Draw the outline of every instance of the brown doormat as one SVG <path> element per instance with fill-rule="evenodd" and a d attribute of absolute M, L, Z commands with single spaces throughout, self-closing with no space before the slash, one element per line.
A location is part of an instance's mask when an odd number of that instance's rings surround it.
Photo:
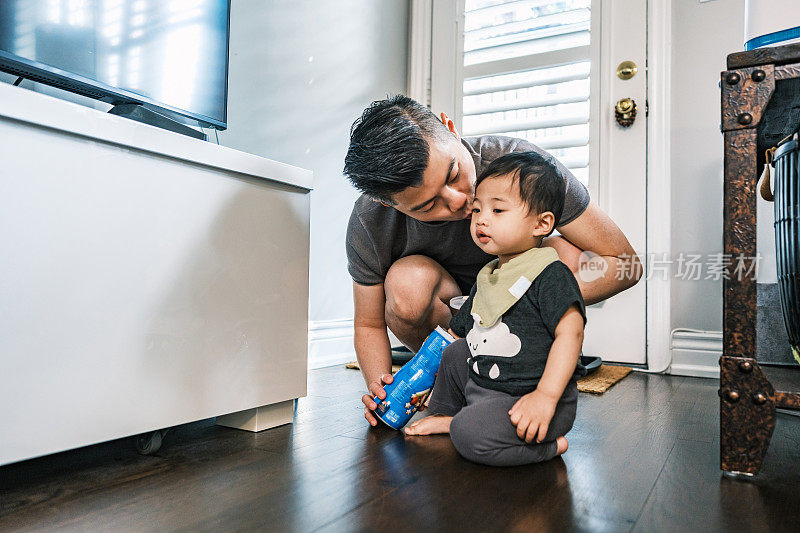
<path fill-rule="evenodd" d="M 595 394 L 602 394 L 625 377 L 631 372 L 631 368 L 621 366 L 601 365 L 595 372 L 578 380 L 577 384 L 579 392 L 585 392 Z M 359 370 L 359 365 L 357 361 L 353 361 L 345 364 L 345 368 Z M 398 365 L 393 365 L 392 370 L 393 374 L 402 367 Z"/>
<path fill-rule="evenodd" d="M 628 367 L 608 365 L 603 364 L 596 371 L 591 374 L 579 379 L 577 383 L 579 391 L 595 394 L 602 394 L 629 374 L 632 370 Z"/>

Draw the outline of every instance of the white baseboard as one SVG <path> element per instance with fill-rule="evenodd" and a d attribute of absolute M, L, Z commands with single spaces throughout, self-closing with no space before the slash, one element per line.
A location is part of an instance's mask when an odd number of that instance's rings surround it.
<path fill-rule="evenodd" d="M 317 321 L 309 321 L 309 328 L 308 365 L 309 370 L 342 364 L 356 359 L 353 343 L 353 319 L 343 319 L 341 320 Z"/>
<path fill-rule="evenodd" d="M 316 321 L 309 321 L 309 327 L 308 366 L 309 370 L 337 365 L 356 360 L 354 344 L 353 319 L 342 319 L 340 320 Z M 391 347 L 403 346 L 402 342 L 391 332 L 387 329 Z"/>
<path fill-rule="evenodd" d="M 719 359 L 722 354 L 722 332 L 716 331 L 705 331 L 681 329 L 677 329 L 672 331 L 671 340 L 671 364 L 667 373 L 674 375 L 711 378 L 719 379 Z"/>
<path fill-rule="evenodd" d="M 722 354 L 722 332 L 677 329 L 672 332 L 670 345 L 672 361 L 667 373 L 674 375 L 711 378 L 719 378 L 719 358 Z M 343 364 L 356 359 L 353 343 L 353 321 L 349 319 L 309 322 L 309 352 L 308 369 L 315 369 Z M 390 334 L 393 346 L 401 345 L 394 336 Z"/>

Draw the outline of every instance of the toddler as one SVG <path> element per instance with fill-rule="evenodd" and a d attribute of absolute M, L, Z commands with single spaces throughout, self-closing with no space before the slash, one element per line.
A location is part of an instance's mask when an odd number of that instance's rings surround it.
<path fill-rule="evenodd" d="M 491 465 L 508 466 L 545 461 L 565 452 L 569 444 L 564 436 L 571 428 L 575 419 L 578 395 L 576 380 L 587 372 L 579 361 L 586 319 L 584 302 L 576 278 L 551 247 L 541 247 L 542 239 L 552 232 L 564 206 L 565 181 L 555 173 L 553 163 L 536 152 L 508 153 L 494 161 L 477 179 L 470 229 L 474 242 L 486 252 L 498 256 L 480 271 L 467 299 L 450 323 L 450 333 L 459 338 L 445 350 L 428 406 L 433 414 L 405 428 L 409 436 L 448 432 L 457 451 L 468 460 Z"/>

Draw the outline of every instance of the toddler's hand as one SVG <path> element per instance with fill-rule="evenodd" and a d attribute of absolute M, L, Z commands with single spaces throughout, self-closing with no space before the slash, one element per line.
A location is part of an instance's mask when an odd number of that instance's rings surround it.
<path fill-rule="evenodd" d="M 558 400 L 538 390 L 534 391 L 523 396 L 517 401 L 509 412 L 511 421 L 517 428 L 517 436 L 529 443 L 535 439 L 538 444 L 545 438 L 551 420 L 554 414 Z"/>

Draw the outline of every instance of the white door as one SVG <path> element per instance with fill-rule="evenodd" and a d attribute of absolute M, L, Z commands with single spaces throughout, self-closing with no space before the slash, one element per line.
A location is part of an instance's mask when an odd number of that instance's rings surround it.
<path fill-rule="evenodd" d="M 622 230 L 644 264 L 646 255 L 647 117 L 647 2 L 640 0 L 594 0 L 592 7 L 592 101 L 593 107 L 590 144 L 591 154 L 590 192 L 599 205 Z M 585 355 L 598 355 L 607 361 L 646 364 L 646 278 L 630 289 L 588 309 L 584 349 Z M 636 118 L 630 127 L 621 127 L 615 119 L 614 106 L 623 98 L 631 98 L 637 105 Z M 622 79 L 616 71 L 623 61 L 632 61 L 639 71 L 630 79 Z"/>
<path fill-rule="evenodd" d="M 646 31 L 647 3 L 641 0 L 433 0 L 431 8 L 431 56 L 429 94 L 411 95 L 428 102 L 435 113 L 451 111 L 462 135 L 503 134 L 527 139 L 558 157 L 589 189 L 593 199 L 618 225 L 644 261 L 646 226 Z M 631 289 L 589 308 L 584 354 L 601 356 L 606 361 L 644 364 L 646 360 L 646 289 L 644 280 Z M 618 126 L 614 111 L 615 102 L 626 97 L 634 100 L 638 112 L 631 127 Z M 631 60 L 639 71 L 629 79 L 621 79 L 617 73 L 618 64 Z M 411 72 L 410 89 L 422 86 Z M 425 2 L 418 0 L 412 5 L 425 10 Z"/>

